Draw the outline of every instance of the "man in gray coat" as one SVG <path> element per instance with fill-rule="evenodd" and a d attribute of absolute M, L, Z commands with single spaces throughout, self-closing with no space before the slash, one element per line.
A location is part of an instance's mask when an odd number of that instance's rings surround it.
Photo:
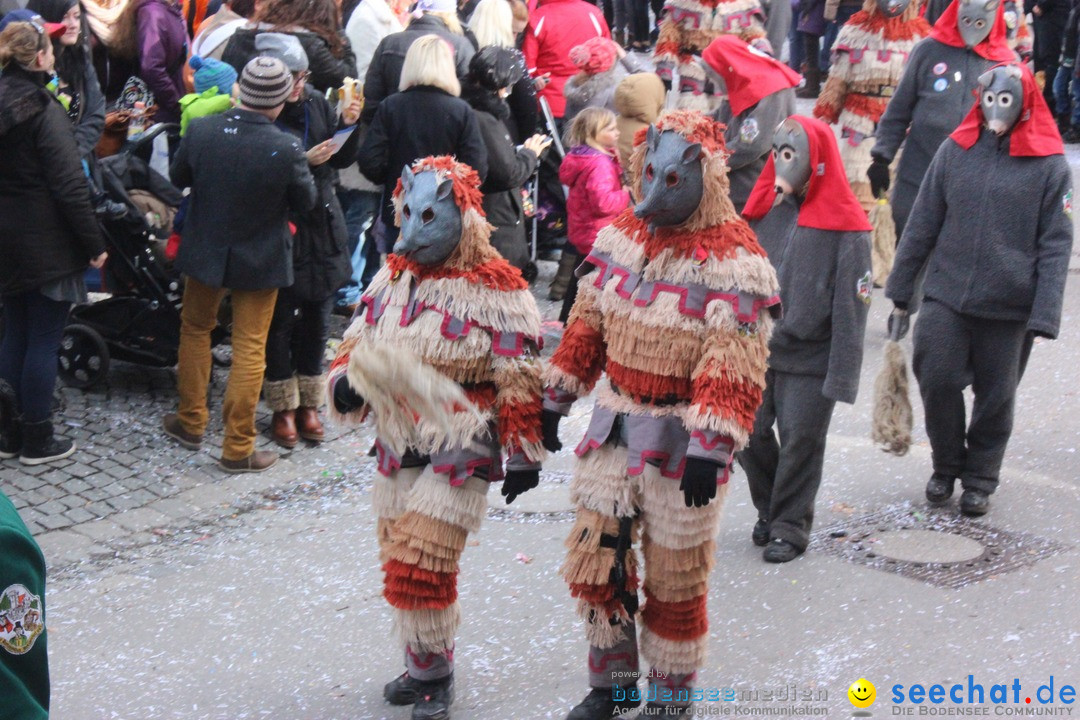
<path fill-rule="evenodd" d="M 264 471 L 278 459 L 275 452 L 255 451 L 255 412 L 263 380 L 266 340 L 279 288 L 293 284 L 292 239 L 287 213 L 308 211 L 315 205 L 316 191 L 305 154 L 296 140 L 273 125 L 291 92 L 295 78 L 279 59 L 262 57 L 251 60 L 240 75 L 240 107 L 225 114 L 193 120 L 170 168 L 174 185 L 192 188 L 191 201 L 176 263 L 185 276 L 178 369 L 179 412 L 164 417 L 164 431 L 185 447 L 198 451 L 208 419 L 206 399 L 211 366 L 210 335 L 216 326 L 219 305 L 226 292 L 231 290 L 233 317 L 233 360 L 223 407 L 225 433 L 220 467 L 230 473 Z"/>
<path fill-rule="evenodd" d="M 783 314 L 772 331 L 764 396 L 746 449 L 737 456 L 746 473 L 758 518 L 751 537 L 756 545 L 767 546 L 762 557 L 769 562 L 788 562 L 804 552 L 808 545 L 817 491 L 821 483 L 828 426 L 836 402 L 854 403 L 858 388 L 866 320 L 872 287 L 870 256 L 869 223 L 849 184 L 832 129 L 819 120 L 794 115 L 779 126 L 773 138 L 773 152 L 743 212 L 776 270 L 780 283 Z M 773 425 L 779 429 L 779 443 Z"/>
<path fill-rule="evenodd" d="M 1007 441 L 1011 434 L 1016 390 L 1035 336 L 1056 338 L 1059 328 L 1072 239 L 1072 178 L 1053 118 L 1027 67 L 1013 65 L 996 68 L 982 77 L 978 102 L 967 119 L 939 149 L 929 169 L 901 241 L 886 289 L 901 322 L 914 296 L 917 274 L 926 265 L 925 303 L 914 332 L 913 366 L 925 407 L 925 422 L 933 453 L 933 474 L 926 488 L 926 498 L 935 505 L 948 501 L 958 477 L 964 489 L 959 506 L 964 514 L 978 516 L 988 512 L 990 494 L 996 490 Z M 967 428 L 963 390 L 970 384 L 975 392 L 971 418 Z"/>

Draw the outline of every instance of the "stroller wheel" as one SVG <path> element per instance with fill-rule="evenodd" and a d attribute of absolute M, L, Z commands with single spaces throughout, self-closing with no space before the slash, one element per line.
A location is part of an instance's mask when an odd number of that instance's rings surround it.
<path fill-rule="evenodd" d="M 107 375 L 109 363 L 109 353 L 104 338 L 94 329 L 86 325 L 72 324 L 64 328 L 59 350 L 59 375 L 67 386 L 79 389 L 88 388 L 100 381 Z"/>

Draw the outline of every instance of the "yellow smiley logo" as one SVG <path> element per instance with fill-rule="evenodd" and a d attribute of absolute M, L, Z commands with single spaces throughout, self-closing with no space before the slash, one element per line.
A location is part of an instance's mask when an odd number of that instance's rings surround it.
<path fill-rule="evenodd" d="M 848 688 L 848 697 L 853 706 L 860 708 L 867 708 L 873 703 L 876 697 L 876 691 L 875 686 L 864 678 L 860 678 Z"/>

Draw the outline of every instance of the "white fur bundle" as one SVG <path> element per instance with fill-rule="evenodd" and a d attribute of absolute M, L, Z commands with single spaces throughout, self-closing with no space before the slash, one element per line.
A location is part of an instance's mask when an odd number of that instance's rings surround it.
<path fill-rule="evenodd" d="M 893 265 L 897 241 L 895 224 L 893 219 L 891 205 L 883 198 L 877 200 L 869 215 L 869 220 L 873 228 L 872 239 L 872 258 L 873 280 L 874 284 L 880 287 L 884 287 Z"/>
<path fill-rule="evenodd" d="M 910 448 L 913 417 L 909 396 L 909 383 L 906 359 L 899 343 L 895 341 L 888 341 L 885 346 L 884 365 L 875 382 L 874 389 L 872 440 L 886 452 L 899 456 L 906 454 Z"/>
<path fill-rule="evenodd" d="M 403 454 L 407 447 L 428 447 L 445 443 L 458 446 L 471 442 L 478 430 L 486 429 L 486 424 L 476 407 L 467 399 L 461 386 L 440 373 L 409 350 L 401 346 L 371 343 L 356 348 L 351 355 L 347 371 L 347 380 L 373 412 L 379 437 L 397 454 Z M 469 420 L 463 423 L 462 414 Z"/>

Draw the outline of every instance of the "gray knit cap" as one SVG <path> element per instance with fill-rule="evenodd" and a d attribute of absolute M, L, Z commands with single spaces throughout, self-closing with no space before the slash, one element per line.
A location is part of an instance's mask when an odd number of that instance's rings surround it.
<path fill-rule="evenodd" d="M 259 55 L 265 57 L 272 57 L 282 60 L 291 72 L 298 73 L 308 70 L 309 62 L 306 52 L 297 37 L 291 34 L 266 32 L 257 34 L 255 38 L 255 47 Z"/>
<path fill-rule="evenodd" d="M 294 82 L 292 74 L 281 60 L 269 57 L 258 57 L 249 61 L 244 68 L 239 81 L 240 89 L 240 101 L 244 106 L 254 109 L 271 109 L 285 103 L 291 93 Z"/>

